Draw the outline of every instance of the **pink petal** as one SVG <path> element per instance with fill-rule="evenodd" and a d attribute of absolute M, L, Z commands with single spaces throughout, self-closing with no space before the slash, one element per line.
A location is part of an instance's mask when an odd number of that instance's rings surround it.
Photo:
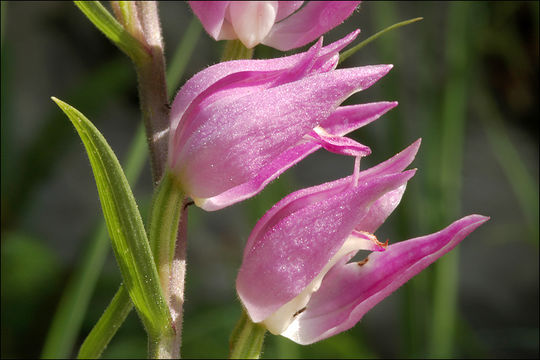
<path fill-rule="evenodd" d="M 400 202 L 406 187 L 405 183 L 404 185 L 381 196 L 371 207 L 368 213 L 360 220 L 355 228 L 358 231 L 364 231 L 370 233 L 374 233 L 378 228 L 394 210 Z M 394 156 L 390 159 L 371 168 L 360 172 L 359 176 L 359 180 L 373 176 L 380 176 L 386 174 L 390 174 L 402 171 L 413 161 L 421 143 L 420 138 L 404 150 Z"/>
<path fill-rule="evenodd" d="M 177 163 L 180 152 L 201 122 L 195 117 L 199 116 L 200 109 L 205 107 L 219 105 L 225 101 L 235 102 L 237 98 L 249 96 L 252 92 L 258 92 L 264 89 L 300 79 L 309 72 L 316 60 L 317 55 L 321 49 L 322 39 L 306 52 L 301 54 L 301 56 L 296 58 L 296 62 L 287 69 L 267 71 L 252 71 L 234 72 L 220 79 L 198 94 L 196 98 L 191 101 L 188 108 L 185 109 L 183 114 L 174 115 L 172 125 L 174 129 L 169 144 L 169 155 L 170 159 L 169 164 L 171 168 L 175 168 Z"/>
<path fill-rule="evenodd" d="M 276 24 L 262 43 L 280 50 L 285 51 L 305 45 L 343 22 L 346 18 L 350 16 L 360 2 L 358 1 L 311 1 L 291 16 Z"/>
<path fill-rule="evenodd" d="M 362 157 L 371 154 L 370 148 L 351 139 L 346 137 L 331 134 L 324 131 L 323 132 L 321 127 L 319 131 L 315 130 L 311 131 L 309 135 L 313 140 L 327 150 L 334 153 L 344 155 L 356 157 Z"/>
<path fill-rule="evenodd" d="M 193 199 L 211 197 L 252 179 L 275 158 L 292 146 L 330 115 L 342 101 L 353 93 L 369 87 L 390 70 L 391 66 L 384 65 L 339 70 L 310 76 L 303 79 L 253 93 L 240 98 L 217 98 L 211 103 L 193 109 L 193 117 L 186 121 L 189 130 L 179 143 L 182 144 L 181 151 L 173 165 L 178 164 L 181 168 L 176 170 L 184 187 Z"/>
<path fill-rule="evenodd" d="M 278 7 L 278 13 L 276 18 L 276 22 L 278 22 L 282 20 L 290 15 L 299 8 L 301 7 L 304 2 L 305 1 L 278 1 L 279 6 Z"/>
<path fill-rule="evenodd" d="M 291 56 L 267 60 L 242 60 L 225 62 L 216 64 L 205 69 L 193 76 L 178 92 L 173 102 L 171 110 L 171 129 L 174 131 L 178 126 L 183 114 L 194 99 L 213 84 L 231 74 L 240 72 L 251 71 L 270 71 L 283 70 L 295 66 L 304 55 L 302 53 Z M 359 32 L 357 29 L 342 39 L 337 41 L 322 48 L 318 54 L 313 70 L 318 72 L 323 70 L 328 71 L 334 68 L 337 63 L 337 59 L 339 51 L 349 44 L 355 39 Z"/>
<path fill-rule="evenodd" d="M 244 183 L 234 187 L 218 195 L 208 198 L 199 200 L 198 206 L 208 211 L 215 211 L 231 205 L 235 203 L 251 197 L 259 192 L 270 182 L 275 179 L 287 169 L 297 163 L 310 154 L 321 148 L 318 143 L 303 141 L 288 149 L 263 168 L 255 177 Z M 373 168 L 360 172 L 360 178 L 365 178 L 371 174 L 389 174 L 399 172 L 406 168 L 413 161 L 420 144 L 420 140 L 417 141 L 401 152 L 385 162 Z M 386 200 L 378 200 L 372 213 L 367 214 L 364 221 L 366 222 L 366 230 L 370 225 L 368 224 L 380 222 L 384 214 L 383 210 L 375 210 L 382 206 L 389 210 L 388 205 L 383 205 L 388 201 L 392 201 L 391 199 L 396 193 L 385 195 Z M 355 119 L 354 124 L 363 124 L 361 113 Z M 376 118 L 378 115 L 368 111 L 366 119 Z M 352 176 L 341 180 L 345 183 L 351 181 Z M 381 115 L 386 111 L 383 107 Z"/>
<path fill-rule="evenodd" d="M 419 148 L 421 143 L 421 139 L 417 139 L 414 143 L 410 145 L 405 149 L 388 160 L 368 169 L 364 170 L 360 172 L 360 179 L 368 179 L 374 176 L 378 176 L 395 173 L 399 172 L 406 168 L 414 159 Z"/>
<path fill-rule="evenodd" d="M 373 234 L 384 222 L 389 215 L 390 215 L 400 202 L 407 185 L 404 185 L 396 189 L 387 193 L 377 200 L 372 206 L 369 211 L 361 220 L 355 228 L 360 231 L 365 231 Z"/>
<path fill-rule="evenodd" d="M 199 19 L 205 29 L 214 39 L 218 40 L 222 27 L 229 2 L 230 1 L 188 1 L 189 4 L 195 14 Z"/>
<path fill-rule="evenodd" d="M 311 142 L 307 143 L 306 142 L 294 146 L 282 153 L 261 169 L 257 175 L 250 180 L 221 193 L 215 196 L 199 200 L 198 206 L 207 211 L 213 211 L 221 209 L 251 197 L 258 193 L 268 184 L 289 168 L 320 148 L 320 145 Z"/>
<path fill-rule="evenodd" d="M 310 189 L 291 194 L 277 204 L 258 222 L 247 243 L 241 268 L 237 280 L 237 291 L 252 320 L 258 322 L 263 320 L 302 291 L 317 275 L 325 265 L 340 248 L 360 218 L 366 213 L 373 202 L 385 193 L 403 185 L 414 175 L 414 169 L 405 172 L 366 180 L 355 187 L 340 180 L 326 184 Z"/>
<path fill-rule="evenodd" d="M 366 263 L 346 263 L 346 258 L 332 268 L 325 277 L 318 291 L 314 293 L 305 311 L 300 314 L 286 331 L 282 335 L 300 344 L 309 344 L 329 337 L 353 327 L 363 316 L 370 309 L 410 279 L 453 248 L 462 240 L 479 226 L 490 218 L 479 215 L 470 215 L 459 220 L 437 233 L 397 243 L 389 246 L 386 251 L 370 254 Z"/>
<path fill-rule="evenodd" d="M 372 122 L 377 119 L 385 113 L 399 104 L 396 102 L 376 102 L 372 103 L 344 106 L 340 107 L 319 125 L 331 134 L 340 135 L 344 135 L 352 131 L 362 127 Z"/>

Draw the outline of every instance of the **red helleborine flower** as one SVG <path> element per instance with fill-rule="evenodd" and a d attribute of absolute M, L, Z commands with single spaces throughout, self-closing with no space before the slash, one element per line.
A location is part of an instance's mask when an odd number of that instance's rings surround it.
<path fill-rule="evenodd" d="M 418 140 L 399 154 L 375 167 L 359 172 L 355 167 L 355 174 L 349 177 L 292 193 L 276 204 L 258 221 L 247 242 L 236 284 L 239 296 L 252 321 L 263 324 L 270 332 L 282 335 L 300 344 L 309 344 L 332 336 L 353 327 L 367 311 L 415 275 L 453 248 L 470 233 L 489 218 L 478 215 L 470 215 L 455 222 L 440 232 L 390 245 L 380 243 L 373 234 L 400 202 L 407 182 L 414 174 L 415 170 L 403 171 L 413 160 L 420 144 Z M 361 262 L 348 262 L 360 250 L 374 251 Z"/>
<path fill-rule="evenodd" d="M 340 50 L 357 37 L 357 31 L 334 43 L 322 48 L 322 39 L 306 52 L 288 57 L 266 60 L 243 60 L 220 63 L 199 72 L 180 89 L 172 105 L 169 141 L 168 166 L 182 187 L 197 205 L 207 210 L 217 210 L 252 196 L 287 169 L 321 147 L 333 152 L 359 157 L 370 154 L 370 148 L 342 136 L 374 120 L 395 106 L 397 102 L 383 102 L 346 106 L 338 106 L 350 95 L 371 86 L 391 69 L 392 65 L 377 65 L 335 70 Z"/>

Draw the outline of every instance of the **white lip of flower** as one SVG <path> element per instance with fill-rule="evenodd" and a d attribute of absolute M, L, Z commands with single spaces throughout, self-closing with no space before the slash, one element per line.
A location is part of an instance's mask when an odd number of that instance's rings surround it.
<path fill-rule="evenodd" d="M 263 41 L 270 31 L 274 24 L 277 15 L 278 5 L 278 1 L 231 1 L 228 10 L 233 29 L 239 39 L 247 48 L 251 48 Z"/>
<path fill-rule="evenodd" d="M 349 236 L 340 249 L 329 261 L 321 271 L 303 291 L 293 299 L 281 307 L 271 315 L 261 322 L 272 334 L 277 335 L 284 333 L 299 314 L 304 311 L 313 293 L 318 290 L 326 273 L 342 258 L 346 255 L 352 252 L 356 252 L 365 246 L 365 240 L 354 236 Z"/>

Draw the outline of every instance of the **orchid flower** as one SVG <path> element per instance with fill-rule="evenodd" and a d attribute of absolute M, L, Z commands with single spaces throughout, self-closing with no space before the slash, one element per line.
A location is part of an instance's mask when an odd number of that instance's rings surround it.
<path fill-rule="evenodd" d="M 336 70 L 340 50 L 355 39 L 357 31 L 338 41 L 322 48 L 322 38 L 305 53 L 269 60 L 243 60 L 220 63 L 199 72 L 180 89 L 172 105 L 168 158 L 168 167 L 186 193 L 199 206 L 206 210 L 217 210 L 252 196 L 287 169 L 311 153 L 322 147 L 333 152 L 359 157 L 370 154 L 370 148 L 342 136 L 374 120 L 395 106 L 397 102 L 382 102 L 339 107 L 341 103 L 352 94 L 371 86 L 391 69 L 392 65 L 376 65 Z"/>
<path fill-rule="evenodd" d="M 338 25 L 351 15 L 361 1 L 317 1 L 309 2 L 302 7 L 304 1 L 189 1 L 190 6 L 201 22 L 206 31 L 216 40 L 229 40 L 238 39 L 248 48 L 252 48 L 260 43 L 284 51 L 300 47 L 307 44 Z"/>
<path fill-rule="evenodd" d="M 264 326 L 272 333 L 282 335 L 300 344 L 309 344 L 332 336 L 353 327 L 366 312 L 404 283 L 454 247 L 467 235 L 489 218 L 478 215 L 472 215 L 457 221 L 438 233 L 401 242 L 389 246 L 378 241 L 373 234 L 400 202 L 408 180 L 414 175 L 414 170 L 403 171 L 413 160 L 420 144 L 419 140 L 394 157 L 372 168 L 359 172 L 356 167 L 353 175 L 343 179 L 295 192 L 282 199 L 261 218 L 248 239 L 236 285 L 239 296 L 251 320 Z M 374 251 L 362 261 L 348 263 L 359 250 Z"/>

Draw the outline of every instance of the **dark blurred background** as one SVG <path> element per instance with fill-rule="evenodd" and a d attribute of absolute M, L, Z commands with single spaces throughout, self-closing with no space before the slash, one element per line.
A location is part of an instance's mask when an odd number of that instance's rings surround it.
<path fill-rule="evenodd" d="M 373 154 L 361 161 L 363 169 L 384 160 L 422 136 L 424 142 L 412 167 L 419 168 L 398 208 L 377 233 L 378 239 L 395 242 L 437 231 L 456 219 L 475 212 L 492 218 L 467 238 L 456 250 L 376 306 L 351 330 L 311 346 L 302 347 L 280 337 L 267 336 L 263 357 L 392 358 L 396 357 L 531 358 L 539 357 L 538 102 L 539 2 L 366 2 L 342 25 L 325 36 L 326 44 L 359 27 L 361 40 L 398 21 L 421 16 L 424 20 L 384 35 L 339 65 L 347 67 L 384 63 L 394 63 L 394 69 L 370 89 L 354 95 L 346 103 L 397 100 L 401 104 L 385 116 L 351 135 L 372 148 Z M 69 2 L 2 2 L 1 97 L 1 352 L 2 358 L 41 357 L 51 323 L 67 285 L 88 258 L 102 215 L 92 173 L 80 139 L 49 97 L 56 96 L 82 111 L 100 130 L 121 160 L 125 158 L 140 121 L 135 75 L 130 62 Z M 354 160 L 319 151 L 291 170 L 251 200 L 214 213 L 206 213 L 192 206 L 189 213 L 188 265 L 183 350 L 184 358 L 227 357 L 228 337 L 241 311 L 233 286 L 244 243 L 257 219 L 274 203 L 292 191 L 351 174 Z M 121 278 L 109 249 L 106 261 L 91 263 L 98 283 L 89 282 L 79 306 L 89 299 L 89 305 L 77 309 L 82 326 L 66 329 L 63 335 L 72 338 L 62 356 L 72 357 L 117 290 Z M 171 59 L 193 16 L 184 2 L 162 2 L 159 6 L 168 63 Z M 105 351 L 104 357 L 146 357 L 146 337 L 134 311 Z M 223 46 L 201 31 L 180 84 L 206 66 L 218 62 Z M 133 189 L 143 215 L 147 213 L 152 189 L 148 162 Z M 274 50 L 260 46 L 254 54 L 258 58 L 281 56 Z"/>

